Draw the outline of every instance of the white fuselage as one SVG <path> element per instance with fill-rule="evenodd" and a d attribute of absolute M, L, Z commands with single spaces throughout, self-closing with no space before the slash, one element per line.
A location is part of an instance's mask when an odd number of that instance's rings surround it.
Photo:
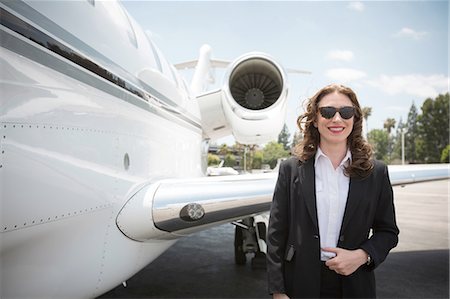
<path fill-rule="evenodd" d="M 283 69 L 272 58 L 262 53 L 251 53 L 242 56 L 229 66 L 225 88 L 193 98 L 189 93 L 184 82 L 143 31 L 116 1 L 0 1 L 0 270 L 0 298 L 91 298 L 101 295 L 132 276 L 172 245 L 178 237 L 215 225 L 254 216 L 269 209 L 277 173 L 258 176 L 201 177 L 206 173 L 207 139 L 219 138 L 232 133 L 238 142 L 252 144 L 269 141 L 281 131 L 284 120 L 288 90 Z M 403 170 L 395 180 L 402 184 L 432 178 L 448 178 L 448 165 L 441 168 L 438 177 L 434 167 L 421 177 Z M 253 85 L 247 86 L 241 83 L 257 77 Z M 258 247 L 264 251 L 262 242 Z"/>
<path fill-rule="evenodd" d="M 142 184 L 161 177 L 197 177 L 203 175 L 202 162 L 202 134 L 197 106 L 192 103 L 183 83 L 139 28 L 133 22 L 118 3 L 96 1 L 94 6 L 88 1 L 74 2 L 32 2 L 25 5 L 26 9 L 16 14 L 14 4 L 1 7 L 16 17 L 31 24 L 39 31 L 74 50 L 103 69 L 124 79 L 139 78 L 136 82 L 126 81 L 145 94 L 142 98 L 49 50 L 1 25 L 2 45 L 0 49 L 1 127 L 1 235 L 1 298 L 73 298 L 98 296 L 131 276 L 162 253 L 175 240 L 153 240 L 146 242 L 136 242 L 123 235 L 116 225 L 116 217 L 126 202 Z M 61 13 L 70 10 L 71 14 Z"/>

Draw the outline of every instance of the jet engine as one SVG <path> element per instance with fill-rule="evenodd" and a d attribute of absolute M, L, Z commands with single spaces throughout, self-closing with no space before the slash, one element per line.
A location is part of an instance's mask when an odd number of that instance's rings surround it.
<path fill-rule="evenodd" d="M 268 55 L 261 53 L 250 53 L 240 57 L 228 67 L 223 88 L 219 91 L 203 95 L 198 97 L 201 111 L 203 128 L 206 136 L 211 139 L 215 139 L 232 134 L 239 143 L 248 144 L 254 144 L 267 142 L 276 139 L 283 126 L 285 119 L 287 92 L 286 76 L 284 70 Z"/>

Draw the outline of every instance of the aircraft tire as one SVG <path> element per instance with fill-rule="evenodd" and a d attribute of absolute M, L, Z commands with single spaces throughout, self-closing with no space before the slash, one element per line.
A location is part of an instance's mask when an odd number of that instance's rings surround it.
<path fill-rule="evenodd" d="M 246 255 L 243 249 L 243 235 L 242 228 L 241 228 L 237 226 L 235 228 L 235 239 L 234 243 L 235 255 L 235 263 L 238 265 L 244 265 L 246 262 Z"/>
<path fill-rule="evenodd" d="M 266 256 L 264 253 L 259 251 L 260 252 L 256 252 L 254 257 L 253 257 L 251 261 L 251 265 L 252 269 L 256 270 L 261 269 L 266 269 L 267 267 L 266 260 Z"/>

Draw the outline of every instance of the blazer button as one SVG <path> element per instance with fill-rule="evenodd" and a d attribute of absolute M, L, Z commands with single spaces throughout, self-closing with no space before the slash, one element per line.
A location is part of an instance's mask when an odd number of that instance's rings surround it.
<path fill-rule="evenodd" d="M 314 235 L 314 237 L 313 235 L 314 239 L 319 239 L 319 235 Z"/>
<path fill-rule="evenodd" d="M 344 235 L 342 235 L 339 237 L 339 241 L 343 242 L 344 240 Z"/>

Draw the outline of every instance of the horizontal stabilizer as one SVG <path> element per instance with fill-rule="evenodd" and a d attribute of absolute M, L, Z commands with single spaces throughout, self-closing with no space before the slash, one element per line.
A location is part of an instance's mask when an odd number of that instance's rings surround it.
<path fill-rule="evenodd" d="M 197 59 L 195 60 L 187 61 L 175 64 L 174 65 L 175 68 L 179 70 L 181 70 L 191 68 L 195 68 L 195 67 L 197 64 L 198 60 Z"/>
<path fill-rule="evenodd" d="M 185 69 L 195 68 L 197 66 L 198 60 L 194 60 L 178 63 L 174 65 L 176 69 L 182 70 Z M 226 60 L 212 59 L 210 59 L 210 63 L 211 67 L 216 68 L 226 68 L 231 62 Z"/>
<path fill-rule="evenodd" d="M 286 68 L 286 72 L 288 73 L 299 74 L 312 74 L 312 72 L 304 70 L 300 70 L 291 68 Z"/>

